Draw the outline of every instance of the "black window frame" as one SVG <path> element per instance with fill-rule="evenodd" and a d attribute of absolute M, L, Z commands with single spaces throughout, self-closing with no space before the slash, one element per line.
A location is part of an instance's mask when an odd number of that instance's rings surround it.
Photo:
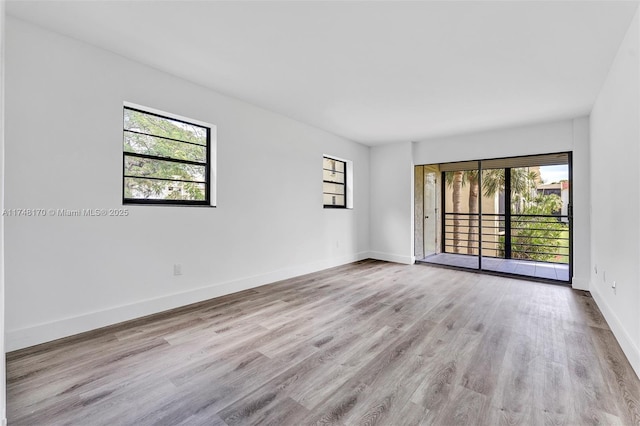
<path fill-rule="evenodd" d="M 324 155 L 323 158 L 323 183 L 330 183 L 336 185 L 342 185 L 344 188 L 344 194 L 329 193 L 324 191 L 323 187 L 323 207 L 326 208 L 343 209 L 347 209 L 348 204 L 347 197 L 347 161 L 338 159 Z M 335 173 L 344 173 L 344 182 L 342 183 L 330 181 L 324 179 L 324 170 L 331 171 Z M 337 195 L 343 195 L 344 201 L 344 205 L 330 204 L 324 204 L 324 194 Z M 343 164 L 343 168 L 344 172 L 339 172 L 335 170 L 327 169 L 324 168 L 324 160 L 326 159 L 331 160 Z"/>
<path fill-rule="evenodd" d="M 122 192 L 122 201 L 123 205 L 154 205 L 177 206 L 211 206 L 211 127 L 183 118 L 177 118 L 171 115 L 164 115 L 137 107 L 123 105 L 123 149 Z M 163 157 L 154 155 L 126 152 L 124 149 L 124 136 L 126 132 L 130 130 L 124 128 L 124 115 L 126 110 L 134 111 L 145 114 L 198 127 L 206 130 L 206 159 L 204 163 L 199 162 L 168 157 Z M 127 177 L 132 178 L 137 178 L 140 176 L 127 176 L 125 167 L 127 156 L 154 160 L 175 162 L 177 163 L 204 166 L 205 170 L 205 182 L 152 178 L 147 177 L 144 179 L 153 179 L 165 181 L 186 182 L 203 183 L 205 187 L 205 200 L 178 200 L 156 199 L 130 198 L 125 198 L 125 181 Z M 181 143 L 194 144 L 193 142 L 179 140 L 162 136 L 144 133 L 136 132 L 136 133 Z"/>

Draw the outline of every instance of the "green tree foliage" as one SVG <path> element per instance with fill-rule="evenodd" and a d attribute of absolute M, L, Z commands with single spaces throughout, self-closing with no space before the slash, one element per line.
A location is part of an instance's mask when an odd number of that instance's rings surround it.
<path fill-rule="evenodd" d="M 538 174 L 526 168 L 511 168 L 511 189 L 512 211 L 521 212 L 521 206 L 526 200 L 530 200 L 535 192 L 537 183 L 539 179 Z M 483 171 L 482 179 L 483 181 L 483 192 L 485 197 L 491 197 L 501 192 L 504 192 L 506 187 L 505 182 L 505 169 L 489 169 Z"/>
<path fill-rule="evenodd" d="M 125 154 L 124 165 L 125 179 L 125 198 L 163 199 L 172 200 L 205 200 L 205 178 L 206 174 L 207 132 L 205 128 L 125 108 L 124 121 L 124 150 Z M 140 154 L 153 157 L 148 158 L 132 155 L 126 155 L 126 153 Z M 190 164 L 177 162 L 169 160 L 181 160 L 198 163 Z"/>
<path fill-rule="evenodd" d="M 524 206 L 522 215 L 513 215 L 511 236 L 512 246 L 512 258 L 541 261 L 553 261 L 566 264 L 567 260 L 566 256 L 559 256 L 563 249 L 568 243 L 563 238 L 564 231 L 568 230 L 568 225 L 562 222 L 557 218 L 552 216 L 562 208 L 562 201 L 556 194 L 538 196 Z M 499 245 L 501 254 L 504 254 L 504 236 L 501 235 Z M 523 215 L 545 215 L 533 217 Z"/>

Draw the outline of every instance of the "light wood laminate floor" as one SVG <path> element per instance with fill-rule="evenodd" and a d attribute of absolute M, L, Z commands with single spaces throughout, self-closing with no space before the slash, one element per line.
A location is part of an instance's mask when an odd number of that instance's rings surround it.
<path fill-rule="evenodd" d="M 409 266 L 368 260 L 226 296 L 162 314 L 8 354 L 8 416 L 10 425 L 234 425 L 257 424 L 292 425 L 314 424 L 453 425 L 628 425 L 640 423 L 640 383 L 589 294 L 565 287 L 417 265 Z"/>

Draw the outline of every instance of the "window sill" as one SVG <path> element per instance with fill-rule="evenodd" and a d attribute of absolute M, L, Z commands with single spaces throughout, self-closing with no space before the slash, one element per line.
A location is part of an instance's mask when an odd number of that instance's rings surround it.
<path fill-rule="evenodd" d="M 187 207 L 191 208 L 195 207 L 196 208 L 218 208 L 214 205 L 196 204 L 179 204 L 156 202 L 123 202 L 123 206 L 139 206 L 174 207 L 178 207 L 183 208 Z"/>

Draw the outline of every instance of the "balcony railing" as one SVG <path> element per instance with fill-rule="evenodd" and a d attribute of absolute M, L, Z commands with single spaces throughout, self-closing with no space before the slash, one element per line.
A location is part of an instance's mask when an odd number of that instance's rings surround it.
<path fill-rule="evenodd" d="M 474 255 L 478 255 L 481 248 L 483 257 L 530 260 L 554 263 L 569 263 L 569 217 L 565 215 L 549 215 L 511 214 L 509 219 L 503 214 L 484 214 L 456 213 L 445 213 L 443 235 L 443 252 Z M 480 242 L 479 234 L 480 220 L 482 224 L 482 237 Z M 504 222 L 509 220 L 509 226 Z"/>

